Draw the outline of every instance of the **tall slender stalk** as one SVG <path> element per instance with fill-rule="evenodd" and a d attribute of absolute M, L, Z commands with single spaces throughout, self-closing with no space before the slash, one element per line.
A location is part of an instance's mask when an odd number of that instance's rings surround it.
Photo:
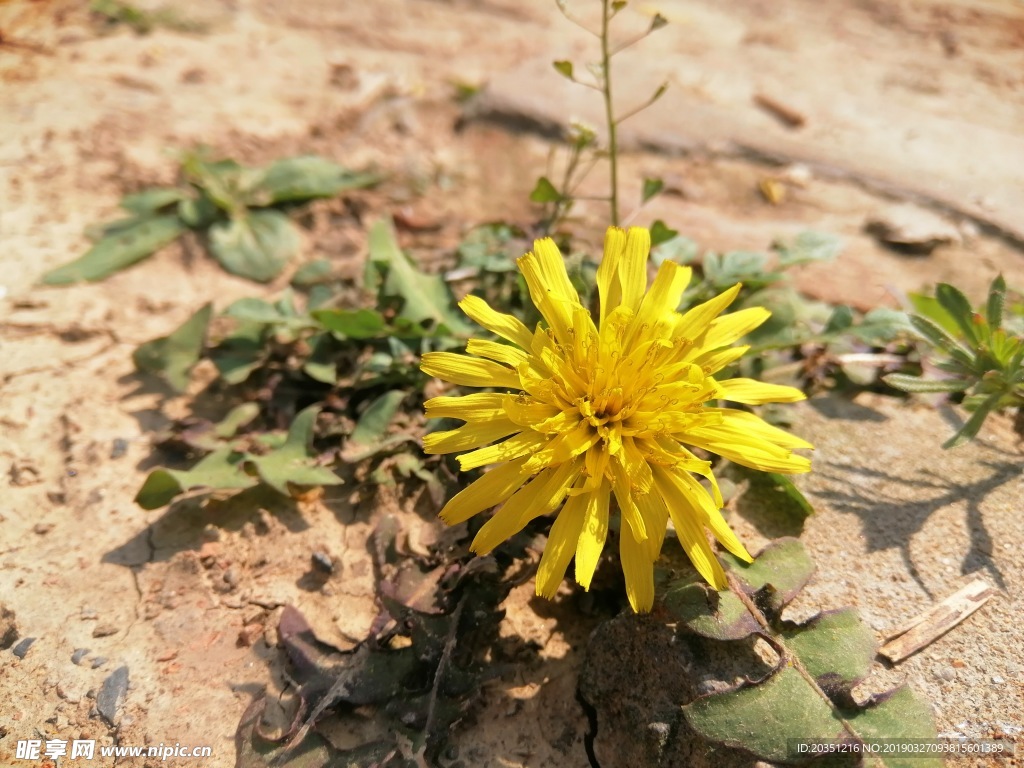
<path fill-rule="evenodd" d="M 610 172 L 610 193 L 609 197 L 611 221 L 614 226 L 619 226 L 617 171 L 617 126 L 613 109 L 609 41 L 610 0 L 602 0 L 601 51 L 601 89 L 605 107 L 605 112 L 608 134 L 608 149 Z"/>

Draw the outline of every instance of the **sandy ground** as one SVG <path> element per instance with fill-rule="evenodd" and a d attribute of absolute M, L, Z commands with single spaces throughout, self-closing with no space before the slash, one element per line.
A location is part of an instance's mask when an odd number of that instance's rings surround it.
<path fill-rule="evenodd" d="M 202 143 L 249 164 L 308 151 L 357 167 L 375 165 L 390 174 L 382 189 L 356 196 L 365 221 L 398 209 L 440 225 L 436 231 L 403 235 L 403 244 L 429 264 L 442 260 L 468 226 L 497 218 L 526 223 L 535 214 L 525 200 L 551 148 L 542 131 L 555 120 L 593 115 L 589 92 L 565 91 L 549 60 L 585 56 L 592 42 L 545 3 L 389 0 L 355 7 L 327 0 L 178 3 L 183 16 L 206 24 L 204 34 L 100 32 L 80 2 L 0 2 L 0 466 L 0 601 L 12 611 L 19 639 L 36 638 L 22 659 L 0 650 L 0 765 L 15 765 L 15 742 L 28 738 L 95 738 L 105 743 L 210 745 L 213 765 L 234 765 L 234 729 L 255 692 L 276 686 L 274 630 L 281 605 L 296 604 L 323 637 L 344 647 L 366 632 L 375 612 L 365 539 L 381 514 L 399 513 L 427 538 L 433 527 L 421 496 L 400 499 L 347 487 L 303 507 L 249 497 L 213 508 L 144 513 L 131 500 L 152 465 L 151 433 L 186 412 L 186 404 L 134 376 L 130 355 L 136 344 L 169 331 L 205 302 L 276 293 L 286 280 L 261 288 L 228 276 L 186 242 L 99 285 L 47 290 L 33 285 L 41 274 L 82 252 L 85 225 L 114 217 L 120 193 L 173 178 L 175 151 Z M 1012 3 L 872 2 L 713 3 L 672 0 L 663 10 L 673 23 L 623 58 L 623 100 L 645 92 L 667 77 L 674 86 L 654 110 L 631 122 L 622 184 L 660 174 L 673 189 L 635 216 L 640 224 L 660 217 L 711 249 L 766 248 L 774 238 L 809 228 L 839 233 L 847 244 L 837 264 L 803 270 L 797 282 L 814 295 L 869 308 L 938 280 L 956 281 L 976 299 L 997 271 L 1024 286 L 1019 168 L 1023 167 L 1024 7 Z M 817 444 L 816 471 L 803 483 L 818 511 L 801 534 L 820 567 L 802 607 L 856 606 L 880 636 L 979 574 L 1001 590 L 998 596 L 967 622 L 895 669 L 878 668 L 877 684 L 908 680 L 933 702 L 939 730 L 976 736 L 1020 733 L 1022 696 L 1020 447 L 1005 421 L 994 421 L 976 450 L 940 451 L 955 415 L 874 396 L 850 402 L 828 397 L 801 408 L 795 430 Z M 543 650 L 518 673 L 493 682 L 478 715 L 455 734 L 464 764 L 475 766 L 587 766 L 583 742 L 589 725 L 574 696 L 582 649 L 595 621 L 571 594 L 552 605 L 537 604 L 526 584 L 511 593 L 502 632 L 537 642 Z M 863 231 L 867 219 L 898 200 L 913 202 L 943 216 L 960 240 L 921 258 L 891 253 Z M 308 218 L 304 254 L 329 257 L 358 276 L 365 253 L 365 225 L 341 204 L 321 204 Z M 114 727 L 93 716 L 95 692 L 112 671 L 127 666 L 130 683 Z M 752 546 L 786 531 L 759 510 L 741 506 L 732 520 Z M 805 115 L 804 128 L 787 127 L 752 102 L 762 92 Z M 580 242 L 599 240 L 604 213 L 596 202 L 579 209 Z M 467 118 L 453 98 L 454 83 L 490 84 Z M 340 564 L 330 580 L 310 580 L 310 553 L 324 550 Z M 770 206 L 757 190 L 764 177 L 789 179 L 784 203 Z"/>

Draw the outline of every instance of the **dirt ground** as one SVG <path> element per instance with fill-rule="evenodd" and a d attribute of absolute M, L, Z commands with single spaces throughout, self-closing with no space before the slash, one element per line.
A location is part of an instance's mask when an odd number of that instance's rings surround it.
<path fill-rule="evenodd" d="M 355 168 L 375 166 L 389 175 L 381 188 L 354 196 L 357 204 L 317 203 L 305 221 L 304 257 L 326 257 L 361 275 L 367 225 L 393 211 L 432 226 L 402 234 L 403 244 L 427 264 L 442 263 L 469 226 L 497 219 L 527 224 L 537 216 L 526 197 L 549 160 L 551 124 L 577 117 L 597 123 L 592 92 L 570 89 L 550 67 L 551 59 L 592 57 L 593 40 L 563 19 L 552 3 L 503 0 L 390 0 L 356 4 L 325 0 L 214 0 L 174 3 L 181 17 L 202 25 L 203 32 L 105 30 L 78 1 L 0 2 L 0 518 L 0 603 L 13 612 L 18 639 L 36 638 L 22 658 L 0 650 L 0 765 L 13 765 L 19 738 L 95 738 L 104 743 L 209 745 L 211 766 L 233 766 L 238 719 L 257 691 L 278 686 L 274 630 L 282 605 L 296 605 L 324 639 L 346 648 L 365 634 L 376 612 L 365 539 L 380 515 L 403 514 L 418 541 L 434 535 L 422 498 L 399 498 L 348 486 L 301 506 L 247 497 L 215 507 L 146 513 L 131 501 L 148 471 L 160 462 L 149 440 L 187 405 L 134 375 L 130 354 L 138 344 L 174 329 L 203 303 L 279 292 L 288 278 L 260 287 L 225 274 L 188 241 L 100 284 L 57 289 L 36 286 L 40 274 L 82 253 L 86 225 L 115 217 L 121 193 L 173 179 L 176 151 L 202 144 L 251 165 L 298 153 L 319 153 Z M 669 191 L 630 218 L 641 224 L 659 217 L 711 249 L 766 249 L 774 239 L 809 228 L 843 235 L 846 249 L 836 264 L 803 268 L 797 284 L 813 295 L 867 309 L 941 280 L 957 283 L 977 301 L 996 272 L 1024 287 L 1024 133 L 1024 4 L 957 0 L 793 0 L 785 3 L 667 0 L 623 14 L 623 30 L 644 28 L 647 7 L 662 9 L 671 25 L 623 56 L 620 95 L 631 104 L 667 78 L 673 87 L 651 111 L 627 124 L 622 194 L 645 174 L 665 177 Z M 1005 420 L 994 419 L 976 450 L 939 451 L 958 414 L 873 396 L 851 402 L 827 396 L 800 409 L 795 429 L 816 444 L 816 471 L 802 483 L 818 511 L 801 534 L 820 567 L 804 608 L 855 605 L 880 636 L 979 574 L 1000 590 L 988 606 L 932 646 L 891 670 L 878 665 L 878 684 L 907 680 L 932 701 L 941 733 L 1021 735 L 1024 635 L 1019 628 L 1023 582 L 1020 447 Z M 481 711 L 455 733 L 460 758 L 467 766 L 586 766 L 587 719 L 574 696 L 581 652 L 596 619 L 581 614 L 572 589 L 551 605 L 539 603 L 526 583 L 509 596 L 502 633 L 538 643 L 542 653 L 528 668 L 490 684 Z M 910 203 L 953 240 L 927 256 L 907 256 L 881 246 L 864 225 L 896 203 Z M 99 686 L 122 666 L 130 680 L 113 727 L 92 715 Z M 756 511 L 740 506 L 730 518 L 753 549 L 781 532 Z M 584 203 L 573 226 L 581 242 L 598 243 L 606 223 L 599 203 Z M 312 578 L 310 555 L 322 550 L 338 563 L 330 579 Z M 769 178 L 786 188 L 785 200 L 771 206 L 758 189 Z M 455 98 L 456 83 L 486 88 L 465 108 Z M 603 768 L 616 767 L 607 731 L 595 746 Z M 756 105 L 758 93 L 783 106 L 782 113 Z M 778 119 L 787 110 L 800 114 L 802 127 Z M 589 17 L 591 0 L 576 0 L 577 15 Z"/>

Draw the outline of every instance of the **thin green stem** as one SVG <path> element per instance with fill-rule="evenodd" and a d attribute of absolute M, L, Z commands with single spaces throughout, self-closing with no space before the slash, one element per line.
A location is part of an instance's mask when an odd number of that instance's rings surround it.
<path fill-rule="evenodd" d="M 609 42 L 610 0 L 602 0 L 601 48 L 602 90 L 605 106 L 605 113 L 608 132 L 608 148 L 610 168 L 610 193 L 609 198 L 612 226 L 619 226 L 617 181 L 618 177 L 617 159 L 617 127 L 613 112 Z"/>

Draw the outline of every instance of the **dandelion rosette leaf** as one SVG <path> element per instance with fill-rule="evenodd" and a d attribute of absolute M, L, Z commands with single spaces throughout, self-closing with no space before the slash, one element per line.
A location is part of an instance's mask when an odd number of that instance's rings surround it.
<path fill-rule="evenodd" d="M 617 511 L 622 520 L 618 546 L 629 600 L 635 612 L 650 611 L 654 598 L 653 564 L 659 556 L 669 519 L 694 567 L 716 589 L 727 588 L 726 576 L 707 539 L 707 530 L 733 555 L 750 563 L 751 557 L 721 515 L 722 500 L 710 464 L 690 450 L 695 447 L 748 467 L 769 472 L 800 473 L 810 470 L 810 459 L 794 452 L 813 446 L 746 411 L 716 406 L 719 399 L 744 404 L 799 401 L 805 397 L 798 389 L 738 378 L 719 382 L 714 376 L 749 348 L 730 346 L 768 318 L 767 309 L 751 308 L 720 316 L 738 295 L 739 284 L 682 314 L 677 311 L 692 270 L 670 261 L 662 263 L 649 291 L 646 278 L 651 236 L 645 228 L 609 228 L 597 277 L 600 311 L 596 324 L 569 280 L 561 253 L 551 239 L 540 240 L 517 263 L 543 320 L 533 332 L 515 317 L 498 312 L 477 296 L 469 296 L 459 304 L 470 318 L 504 341 L 470 340 L 466 355 L 440 351 L 423 355 L 422 371 L 459 386 L 504 390 L 433 398 L 425 403 L 427 417 L 451 417 L 467 422 L 457 429 L 425 435 L 424 448 L 429 453 L 466 452 L 459 456 L 461 469 L 491 468 L 448 502 L 439 514 L 452 525 L 501 504 L 472 542 L 473 551 L 484 555 L 541 515 L 555 515 L 537 575 L 537 594 L 552 598 L 574 557 L 576 581 L 587 590 L 609 533 L 609 515 Z"/>

